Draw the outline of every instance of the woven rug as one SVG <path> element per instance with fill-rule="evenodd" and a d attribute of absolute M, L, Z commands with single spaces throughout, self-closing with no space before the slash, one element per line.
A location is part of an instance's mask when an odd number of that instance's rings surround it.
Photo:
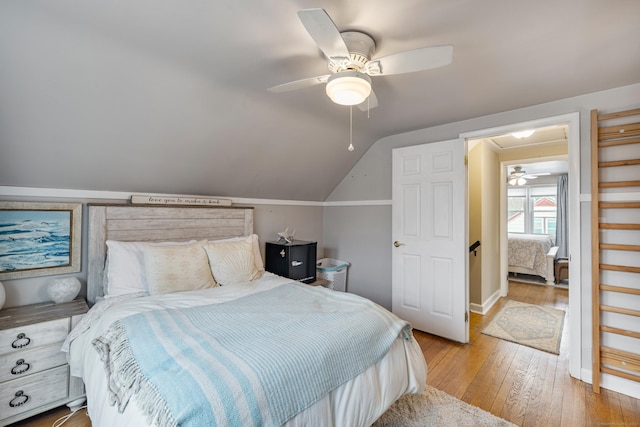
<path fill-rule="evenodd" d="M 422 394 L 408 394 L 403 396 L 397 401 L 374 423 L 372 427 L 515 427 L 515 425 L 477 407 L 468 404 L 428 385 Z"/>
<path fill-rule="evenodd" d="M 509 300 L 500 310 L 481 333 L 555 354 L 559 354 L 560 345 L 565 314 L 563 310 L 535 305 Z"/>

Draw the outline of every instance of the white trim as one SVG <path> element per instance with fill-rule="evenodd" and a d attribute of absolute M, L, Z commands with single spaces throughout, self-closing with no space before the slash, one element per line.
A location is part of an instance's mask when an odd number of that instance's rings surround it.
<path fill-rule="evenodd" d="M 132 195 L 138 195 L 143 193 L 112 191 L 46 188 L 32 187 L 0 186 L 0 197 L 25 197 L 79 199 L 104 199 L 129 201 Z M 337 206 L 392 206 L 392 200 L 365 200 L 343 201 L 330 201 L 326 202 L 314 201 L 287 200 L 269 199 L 220 197 L 231 201 L 235 204 L 262 205 L 278 205 L 332 207 Z M 202 195 L 187 195 L 156 193 L 144 193 L 144 195 L 161 196 L 202 197 Z"/>
<path fill-rule="evenodd" d="M 0 186 L 0 197 L 33 197 L 87 199 L 105 199 L 129 201 L 132 195 L 138 195 L 144 193 L 90 190 L 27 187 Z M 287 200 L 267 199 L 222 197 L 220 198 L 229 199 L 235 204 L 281 205 L 325 206 L 323 202 L 315 201 L 305 201 Z M 145 193 L 143 195 L 164 196 L 199 197 L 202 195 L 189 195 L 158 193 Z"/>
<path fill-rule="evenodd" d="M 332 201 L 324 202 L 323 206 L 329 207 L 340 206 L 381 206 L 385 205 L 392 206 L 392 200 L 364 200 L 360 201 L 356 200 L 357 201 Z"/>
<path fill-rule="evenodd" d="M 492 308 L 501 296 L 501 292 L 502 291 L 498 290 L 492 294 L 487 301 L 482 304 L 478 304 L 472 303 L 469 304 L 469 311 L 483 315 L 484 315 Z"/>
<path fill-rule="evenodd" d="M 31 197 L 69 198 L 92 199 L 129 199 L 132 193 L 128 192 L 102 191 L 69 189 L 27 187 L 5 186 L 0 186 L 0 196 Z"/>
<path fill-rule="evenodd" d="M 511 124 L 492 128 L 473 131 L 460 134 L 460 138 L 471 139 L 486 138 L 492 136 L 511 133 L 518 130 L 551 126 L 564 124 L 568 125 L 568 154 L 570 179 L 569 184 L 570 212 L 570 243 L 569 252 L 571 257 L 570 268 L 573 273 L 569 285 L 569 327 L 571 331 L 569 349 L 569 367 L 570 375 L 578 379 L 582 379 L 582 300 L 582 289 L 581 234 L 580 203 L 582 199 L 580 192 L 580 112 L 576 112 L 567 114 Z M 506 210 L 504 206 L 506 199 L 506 174 L 505 165 L 501 164 L 501 224 L 500 228 L 501 238 L 501 247 L 506 249 Z M 501 291 L 502 296 L 506 296 L 508 288 L 506 251 L 502 250 L 500 263 Z"/>
<path fill-rule="evenodd" d="M 640 389 L 635 381 L 627 380 L 610 374 L 602 373 L 601 383 L 600 384 L 602 388 L 626 395 L 640 400 Z M 582 369 L 582 375 L 583 381 L 589 384 L 592 384 L 592 369 Z"/>
<path fill-rule="evenodd" d="M 504 134 L 508 134 L 519 130 L 552 126 L 571 123 L 577 119 L 577 124 L 579 127 L 579 113 L 576 112 L 562 115 L 511 124 L 485 129 L 461 133 L 460 138 L 472 139 L 485 138 Z"/>

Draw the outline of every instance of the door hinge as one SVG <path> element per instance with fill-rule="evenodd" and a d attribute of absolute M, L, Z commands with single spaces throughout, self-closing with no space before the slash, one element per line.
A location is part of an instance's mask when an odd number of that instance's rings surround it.
<path fill-rule="evenodd" d="M 469 313 L 467 310 L 465 313 L 465 323 L 468 323 L 469 321 Z"/>
<path fill-rule="evenodd" d="M 464 165 L 467 166 L 468 164 L 468 158 L 466 154 L 464 157 Z"/>

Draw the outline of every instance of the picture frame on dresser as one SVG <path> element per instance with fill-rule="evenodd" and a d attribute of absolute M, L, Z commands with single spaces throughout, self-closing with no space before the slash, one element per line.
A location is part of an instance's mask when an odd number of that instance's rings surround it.
<path fill-rule="evenodd" d="M 32 202 L 0 201 L 0 252 L 3 256 L 0 260 L 0 280 L 13 279 L 80 272 L 81 267 L 81 247 L 82 203 Z"/>

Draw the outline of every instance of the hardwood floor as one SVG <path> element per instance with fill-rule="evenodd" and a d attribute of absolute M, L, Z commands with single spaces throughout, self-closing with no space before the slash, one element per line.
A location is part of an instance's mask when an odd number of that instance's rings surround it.
<path fill-rule="evenodd" d="M 569 342 L 568 315 L 565 319 L 560 354 L 555 355 L 482 334 L 482 330 L 507 300 L 502 297 L 486 316 L 470 313 L 470 341 L 468 345 L 456 344 L 442 338 L 417 331 L 413 332 L 422 347 L 429 369 L 427 383 L 453 396 L 521 426 L 640 426 L 640 400 L 604 389 L 598 395 L 592 392 L 591 385 L 571 378 L 569 374 L 568 346 Z M 510 282 L 509 299 L 566 310 L 568 306 L 568 290 L 545 286 Z"/>
<path fill-rule="evenodd" d="M 560 355 L 555 355 L 485 335 L 480 332 L 507 300 L 501 299 L 486 316 L 470 313 L 470 343 L 466 345 L 454 343 L 445 339 L 417 331 L 414 332 L 427 360 L 429 370 L 427 383 L 453 396 L 508 420 L 519 426 L 552 427 L 611 426 L 640 426 L 640 400 L 603 389 L 600 394 L 592 393 L 590 385 L 569 377 L 568 345 L 569 341 L 568 318 L 565 319 Z M 551 287 L 510 282 L 509 299 L 568 310 L 568 290 Z M 70 412 L 64 407 L 13 425 L 13 427 L 48 427 L 58 418 Z M 91 423 L 83 410 L 74 415 L 64 426 L 69 427 L 91 427 Z"/>

